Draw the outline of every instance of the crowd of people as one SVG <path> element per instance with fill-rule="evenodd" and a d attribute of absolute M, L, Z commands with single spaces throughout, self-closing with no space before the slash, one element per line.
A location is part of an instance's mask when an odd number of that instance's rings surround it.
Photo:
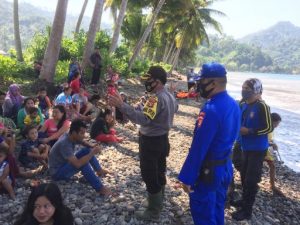
<path fill-rule="evenodd" d="M 101 178 L 110 172 L 102 167 L 96 156 L 102 151 L 98 143 L 122 143 L 122 138 L 118 136 L 114 127 L 115 122 L 125 123 L 129 120 L 140 125 L 139 134 L 139 152 L 141 175 L 146 185 L 148 207 L 137 211 L 135 216 L 141 220 L 159 220 L 165 196 L 167 158 L 170 152 L 170 145 L 168 135 L 173 123 L 174 116 L 178 109 L 175 91 L 166 89 L 167 73 L 161 66 L 151 66 L 146 74 L 140 77 L 147 92 L 136 105 L 130 105 L 127 101 L 127 94 L 118 92 L 118 82 L 119 76 L 109 65 L 106 76 L 107 92 L 105 98 L 107 107 L 100 110 L 98 116 L 94 118 L 90 114 L 95 108 L 82 79 L 82 72 L 76 59 L 72 59 L 66 85 L 55 99 L 48 98 L 46 87 L 41 87 L 36 96 L 24 98 L 17 83 L 10 85 L 6 94 L 0 91 L 0 111 L 1 115 L 0 126 L 0 188 L 7 192 L 11 198 L 15 198 L 14 187 L 17 176 L 31 177 L 46 170 L 53 181 L 66 180 L 80 172 L 92 188 L 101 195 L 109 196 L 113 193 L 108 186 L 103 183 Z M 262 172 L 263 161 L 266 160 L 270 166 L 270 182 L 273 192 L 280 192 L 275 186 L 275 174 L 274 159 L 268 149 L 270 145 L 276 150 L 278 146 L 268 137 L 281 120 L 280 116 L 274 112 L 271 116 L 269 107 L 262 99 L 262 83 L 257 79 L 250 79 L 245 81 L 242 87 L 242 99 L 239 103 L 227 94 L 226 87 L 227 79 L 225 67 L 217 63 L 203 64 L 200 74 L 192 74 L 188 79 L 188 88 L 193 90 L 197 96 L 207 100 L 197 116 L 191 147 L 178 177 L 184 191 L 189 194 L 191 212 L 195 224 L 224 224 L 224 211 L 228 188 L 233 182 L 232 156 L 236 168 L 241 174 L 243 196 L 241 200 L 231 199 L 230 203 L 238 209 L 232 216 L 236 220 L 250 219 L 254 202 Z M 51 221 L 54 225 L 64 220 L 64 224 L 73 224 L 73 217 L 71 211 L 63 205 L 60 191 L 54 183 L 39 185 L 33 189 L 23 213 L 15 224 L 35 224 Z M 99 49 L 95 49 L 90 61 L 93 71 L 92 86 L 98 85 L 102 65 Z M 20 130 L 21 150 L 16 155 L 16 128 Z M 85 136 L 88 131 L 87 123 L 91 124 L 89 133 L 93 143 L 86 140 Z M 79 144 L 81 148 L 75 148 Z"/>

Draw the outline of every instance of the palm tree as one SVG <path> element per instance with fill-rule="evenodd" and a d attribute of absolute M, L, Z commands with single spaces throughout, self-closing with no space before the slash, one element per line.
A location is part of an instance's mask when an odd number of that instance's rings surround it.
<path fill-rule="evenodd" d="M 121 33 L 125 41 L 130 47 L 131 48 L 135 47 L 136 44 L 139 40 L 143 34 L 147 25 L 146 22 L 146 18 L 142 13 L 142 9 L 140 8 L 132 8 L 131 10 L 127 12 L 123 22 L 123 24 L 121 28 Z"/>
<path fill-rule="evenodd" d="M 114 32 L 111 45 L 109 52 L 110 53 L 114 52 L 116 50 L 119 37 L 119 36 L 121 29 L 125 14 L 127 6 L 128 0 L 122 0 L 121 5 L 119 12 L 118 18 L 116 23 L 115 26 Z"/>
<path fill-rule="evenodd" d="M 88 66 L 89 58 L 92 52 L 97 31 L 100 26 L 101 19 L 103 8 L 105 1 L 106 0 L 96 0 L 93 14 L 92 19 L 90 23 L 89 30 L 87 35 L 87 39 L 83 56 L 82 67 L 84 69 Z"/>
<path fill-rule="evenodd" d="M 40 75 L 40 79 L 46 80 L 48 82 L 53 83 L 55 72 L 61 46 L 61 42 L 63 34 L 66 16 L 68 3 L 68 0 L 59 0 L 57 4 L 55 15 L 47 48 L 45 53 L 42 67 Z"/>
<path fill-rule="evenodd" d="M 21 62 L 24 61 L 22 51 L 21 40 L 20 36 L 19 23 L 18 3 L 18 0 L 14 0 L 13 5 L 13 10 L 14 26 L 14 30 L 15 46 L 17 54 L 17 60 Z"/>
<path fill-rule="evenodd" d="M 159 16 L 158 23 L 161 33 L 167 33 L 171 37 L 175 36 L 174 40 L 170 39 L 171 43 L 175 43 L 175 48 L 170 47 L 169 52 L 172 52 L 171 56 L 165 58 L 168 63 L 173 64 L 172 69 L 176 66 L 182 49 L 188 49 L 191 51 L 199 46 L 203 42 L 209 43 L 209 39 L 206 30 L 206 26 L 211 26 L 220 33 L 222 32 L 220 23 L 211 17 L 214 15 L 218 15 L 225 16 L 222 12 L 208 8 L 214 1 L 193 0 L 179 1 L 173 0 L 169 0 L 164 8 L 161 12 Z"/>
<path fill-rule="evenodd" d="M 85 0 L 83 5 L 82 8 L 81 12 L 78 19 L 75 30 L 75 37 L 76 35 L 77 34 L 78 34 L 80 29 L 81 23 L 86 9 L 87 3 L 88 5 L 88 0 Z"/>
<path fill-rule="evenodd" d="M 152 16 L 148 25 L 146 29 L 143 34 L 143 35 L 137 44 L 135 48 L 132 56 L 129 62 L 129 66 L 128 68 L 130 71 L 132 67 L 134 62 L 141 50 L 143 46 L 143 45 L 150 33 L 156 20 L 157 16 L 159 13 L 162 7 L 165 2 L 165 0 L 159 0 L 158 4 L 157 5 L 152 14 Z"/>

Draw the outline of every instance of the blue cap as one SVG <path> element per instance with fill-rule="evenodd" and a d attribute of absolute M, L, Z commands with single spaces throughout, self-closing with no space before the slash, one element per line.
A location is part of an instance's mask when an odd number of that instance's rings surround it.
<path fill-rule="evenodd" d="M 227 72 L 224 66 L 218 63 L 212 62 L 211 63 L 203 64 L 202 66 L 200 78 L 202 79 L 205 78 L 217 78 L 226 77 Z"/>

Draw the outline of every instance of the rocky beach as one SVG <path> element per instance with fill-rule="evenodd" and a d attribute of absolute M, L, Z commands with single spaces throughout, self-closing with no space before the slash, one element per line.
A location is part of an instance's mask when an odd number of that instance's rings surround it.
<path fill-rule="evenodd" d="M 177 176 L 184 161 L 191 143 L 194 126 L 194 121 L 199 111 L 200 103 L 192 99 L 179 100 L 179 111 L 175 116 L 174 125 L 169 134 L 171 148 L 167 164 L 167 180 L 166 195 L 164 203 L 164 208 L 159 221 L 146 223 L 136 220 L 134 213 L 143 205 L 142 203 L 146 196 L 145 186 L 140 175 L 138 149 L 138 127 L 130 122 L 124 125 L 116 124 L 116 131 L 126 139 L 121 143 L 114 145 L 102 145 L 102 153 L 97 156 L 102 166 L 113 173 L 102 179 L 105 184 L 111 187 L 115 195 L 109 198 L 104 198 L 96 194 L 92 188 L 79 175 L 69 182 L 57 182 L 62 192 L 65 203 L 72 210 L 76 225 L 99 225 L 154 224 L 160 224 L 189 225 L 193 224 L 189 209 L 188 195 L 184 193 L 182 189 L 177 189 Z M 295 172 L 283 164 L 277 161 L 276 163 L 277 179 L 276 183 L 285 196 L 273 196 L 269 183 L 269 174 L 267 165 L 265 163 L 262 181 L 260 183 L 260 190 L 256 199 L 252 219 L 248 221 L 236 222 L 231 219 L 231 213 L 235 210 L 232 206 L 225 210 L 226 224 L 236 225 L 240 224 L 267 225 L 300 225 L 300 173 Z M 22 211 L 30 192 L 30 179 L 18 179 L 16 189 L 16 201 L 11 200 L 5 195 L 0 195 L 0 225 L 12 225 L 14 220 Z M 128 94 L 130 102 L 136 102 L 139 96 L 144 95 L 144 87 L 135 79 L 125 80 L 120 90 Z M 42 182 L 48 182 L 50 179 L 47 173 L 37 177 Z M 178 80 L 178 88 L 186 89 L 186 80 Z M 239 176 L 236 174 L 237 186 L 241 189 Z M 241 190 L 237 188 L 237 195 L 241 195 Z"/>

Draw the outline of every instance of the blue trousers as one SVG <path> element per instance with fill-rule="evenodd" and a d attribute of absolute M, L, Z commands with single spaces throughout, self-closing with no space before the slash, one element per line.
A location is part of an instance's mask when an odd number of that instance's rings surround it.
<path fill-rule="evenodd" d="M 103 186 L 103 185 L 100 179 L 95 173 L 94 171 L 100 171 L 101 167 L 98 161 L 95 156 L 93 156 L 88 163 L 84 165 L 78 169 L 69 163 L 67 163 L 60 168 L 59 169 L 53 176 L 52 178 L 55 180 L 68 180 L 74 175 L 79 172 L 81 172 L 90 185 L 98 192 Z M 74 155 L 78 158 L 78 159 L 88 154 L 91 150 L 88 148 L 83 148 Z"/>
<path fill-rule="evenodd" d="M 195 225 L 224 225 L 224 213 L 227 191 L 227 190 L 232 178 L 232 166 L 228 164 L 228 167 L 223 168 L 223 169 L 219 167 L 216 173 L 218 177 L 216 178 L 220 182 L 215 182 L 213 186 L 207 186 L 200 182 L 198 186 L 194 188 L 194 192 L 190 193 L 190 207 L 193 220 Z"/>

